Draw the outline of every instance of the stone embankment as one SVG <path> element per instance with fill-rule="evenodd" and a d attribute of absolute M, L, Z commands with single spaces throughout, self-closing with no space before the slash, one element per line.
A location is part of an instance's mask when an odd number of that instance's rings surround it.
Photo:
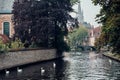
<path fill-rule="evenodd" d="M 5 69 L 19 66 L 32 63 L 43 61 L 50 60 L 61 57 L 62 56 L 58 56 L 55 49 L 33 49 L 29 50 L 20 50 L 14 51 L 14 50 L 7 53 L 4 53 L 0 54 L 0 70 L 1 70 Z"/>
<path fill-rule="evenodd" d="M 115 60 L 120 61 L 120 54 L 113 53 L 109 52 L 105 52 L 101 54 L 103 54 L 103 55 L 110 58 Z"/>

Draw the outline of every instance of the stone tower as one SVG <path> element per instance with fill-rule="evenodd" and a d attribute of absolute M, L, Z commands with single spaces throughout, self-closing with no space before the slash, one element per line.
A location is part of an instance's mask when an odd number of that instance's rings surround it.
<path fill-rule="evenodd" d="M 78 8 L 77 17 L 79 23 L 83 24 L 84 20 L 83 11 L 81 9 L 81 2 L 79 0 L 78 4 Z"/>

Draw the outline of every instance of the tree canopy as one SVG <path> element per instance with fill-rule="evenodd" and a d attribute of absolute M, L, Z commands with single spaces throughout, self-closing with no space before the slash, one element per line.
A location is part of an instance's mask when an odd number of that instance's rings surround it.
<path fill-rule="evenodd" d="M 83 42 L 87 41 L 84 39 L 86 39 L 88 35 L 88 31 L 87 28 L 83 27 L 85 26 L 80 26 L 80 27 L 73 31 L 74 32 L 69 33 L 68 37 L 69 41 L 69 45 L 72 47 L 76 47 L 75 46 L 77 47 L 77 45 L 83 45 Z"/>
<path fill-rule="evenodd" d="M 72 5 L 76 4 L 79 0 L 70 0 L 70 1 Z"/>
<path fill-rule="evenodd" d="M 28 46 L 32 44 L 34 44 L 39 47 L 52 47 L 56 48 L 60 51 L 67 50 L 66 43 L 64 41 L 64 35 L 65 37 L 68 33 L 67 27 L 66 25 L 67 21 L 70 17 L 69 12 L 72 11 L 72 6 L 70 2 L 70 0 L 15 0 L 13 7 L 13 11 L 12 11 L 14 15 L 13 16 L 13 20 L 15 27 L 15 37 L 19 37 L 20 38 L 22 42 L 28 44 L 25 46 Z"/>
<path fill-rule="evenodd" d="M 100 37 L 104 38 L 101 40 L 104 40 L 102 44 L 101 45 L 103 46 L 108 45 L 112 47 L 112 52 L 120 53 L 120 34 L 119 36 L 120 32 L 120 1 L 118 0 L 92 0 L 95 5 L 100 5 L 101 7 L 100 13 L 97 15 L 97 20 L 100 24 L 101 22 L 103 26 L 102 27 L 102 33 Z"/>

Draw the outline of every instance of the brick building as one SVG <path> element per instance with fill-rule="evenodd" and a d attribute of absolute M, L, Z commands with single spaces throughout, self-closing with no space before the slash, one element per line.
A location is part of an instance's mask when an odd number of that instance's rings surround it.
<path fill-rule="evenodd" d="M 96 27 L 89 30 L 89 44 L 90 46 L 94 46 L 95 41 L 98 37 L 99 39 L 99 37 L 101 33 L 101 27 Z"/>
<path fill-rule="evenodd" d="M 10 13 L 0 13 L 0 34 L 4 34 L 10 37 L 12 37 L 13 33 L 14 35 L 14 30 L 12 21 L 11 17 L 12 19 L 12 14 Z"/>
<path fill-rule="evenodd" d="M 13 1 L 15 0 L 0 0 L 0 34 L 4 34 L 8 36 L 8 37 L 12 37 L 14 33 L 13 23 L 12 20 L 12 15 L 14 14 L 11 13 L 12 9 Z"/>

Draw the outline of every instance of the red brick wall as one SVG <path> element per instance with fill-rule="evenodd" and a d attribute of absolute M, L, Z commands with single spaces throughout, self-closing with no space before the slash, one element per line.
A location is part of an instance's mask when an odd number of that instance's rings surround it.
<path fill-rule="evenodd" d="M 12 14 L 0 14 L 0 34 L 3 34 L 3 28 L 2 30 L 3 26 L 4 21 L 5 22 L 9 22 L 10 24 L 10 36 L 8 37 L 12 37 L 14 33 L 13 25 L 12 21 L 11 17 L 12 19 Z"/>

